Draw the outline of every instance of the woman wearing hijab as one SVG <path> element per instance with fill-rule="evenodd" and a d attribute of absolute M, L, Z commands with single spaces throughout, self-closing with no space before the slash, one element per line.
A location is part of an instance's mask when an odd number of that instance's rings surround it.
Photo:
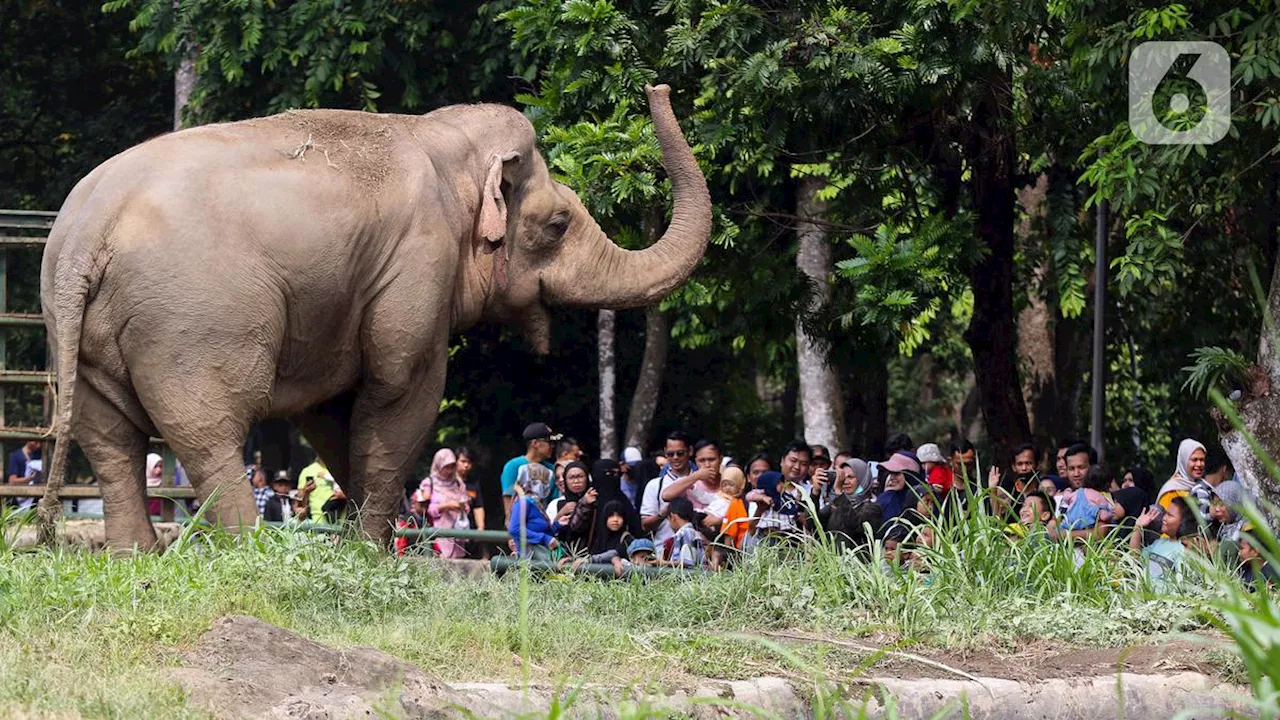
<path fill-rule="evenodd" d="M 557 515 L 562 527 L 558 536 L 570 553 L 576 553 L 586 549 L 589 544 L 598 505 L 598 491 L 592 487 L 590 469 L 586 464 L 579 461 L 573 461 L 566 466 L 564 473 L 564 501 L 560 504 Z"/>
<path fill-rule="evenodd" d="M 145 479 L 147 488 L 160 487 L 163 481 L 163 461 L 161 455 L 154 453 L 148 453 L 146 460 L 146 472 Z M 154 516 L 162 514 L 163 502 L 162 498 L 148 498 L 147 505 L 149 514 Z"/>
<path fill-rule="evenodd" d="M 844 475 L 830 503 L 819 511 L 818 519 L 825 532 L 832 534 L 838 547 L 850 548 L 865 544 L 866 539 L 862 524 L 869 523 L 874 534 L 878 529 L 882 507 L 871 501 L 873 497 L 873 484 L 869 464 L 862 459 L 854 458 L 842 463 L 850 472 Z"/>
<path fill-rule="evenodd" d="M 434 455 L 430 476 L 424 480 L 420 489 L 420 500 L 426 504 L 426 519 L 434 528 L 469 528 L 470 498 L 464 481 L 456 476 L 457 459 L 453 451 L 443 447 Z M 466 555 L 465 541 L 445 538 L 434 541 L 434 547 L 438 555 L 445 558 L 462 558 Z"/>
<path fill-rule="evenodd" d="M 910 527 L 916 505 L 917 494 L 908 484 L 908 476 L 918 477 L 919 469 L 918 463 L 904 453 L 895 453 L 890 459 L 880 465 L 881 469 L 888 473 L 884 486 L 884 490 L 876 496 L 875 501 L 881 508 L 882 536 L 887 537 L 894 530 L 901 531 Z"/>
<path fill-rule="evenodd" d="M 1187 497 L 1197 481 L 1204 477 L 1205 471 L 1206 451 L 1204 445 L 1193 439 L 1187 438 L 1180 443 L 1178 453 L 1177 466 L 1174 474 L 1161 488 L 1158 494 L 1158 503 L 1166 512 L 1174 497 Z"/>

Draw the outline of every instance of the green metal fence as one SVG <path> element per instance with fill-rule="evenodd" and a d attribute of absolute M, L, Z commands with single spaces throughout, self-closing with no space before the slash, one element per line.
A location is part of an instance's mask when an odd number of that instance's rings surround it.
<path fill-rule="evenodd" d="M 44 405 L 44 426 L 10 426 L 4 410 L 6 387 L 14 384 L 51 386 L 54 375 L 48 370 L 28 369 L 10 370 L 7 363 L 7 348 L 10 328 L 43 327 L 43 317 L 39 314 L 13 313 L 9 311 L 8 270 L 10 252 L 28 252 L 42 250 L 56 216 L 55 212 L 0 210 L 0 452 L 6 460 L 12 444 L 3 441 L 27 441 L 33 439 L 47 440 L 46 435 L 51 403 L 47 390 Z"/>
<path fill-rule="evenodd" d="M 15 313 L 9 311 L 8 262 L 10 252 L 42 252 L 50 230 L 57 216 L 56 212 L 36 211 L 0 210 L 0 461 L 7 461 L 8 455 L 20 443 L 35 439 L 52 446 L 53 438 L 49 433 L 56 375 L 52 368 L 36 369 L 9 369 L 7 361 L 7 343 L 10 328 L 44 327 L 43 315 L 39 313 Z M 12 385 L 37 385 L 45 387 L 41 425 L 11 425 L 5 415 L 4 404 L 6 388 Z M 152 444 L 164 459 L 166 477 L 173 479 L 176 465 L 175 458 L 161 438 L 151 438 Z M 43 457 L 51 457 L 50 447 L 45 449 Z M 46 358 L 52 358 L 52 353 L 47 351 Z M 0 484 L 7 483 L 7 475 Z"/>

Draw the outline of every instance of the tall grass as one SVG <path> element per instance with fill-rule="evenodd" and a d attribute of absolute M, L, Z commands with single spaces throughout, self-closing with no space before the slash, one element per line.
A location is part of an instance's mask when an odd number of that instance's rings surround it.
<path fill-rule="evenodd" d="M 1148 641 L 1153 634 L 1209 627 L 1206 589 L 1189 584 L 1162 595 L 1149 586 L 1128 550 L 1104 543 L 1086 548 L 1079 558 L 1066 544 L 1010 541 L 994 519 L 975 509 L 951 526 L 938 527 L 936 547 L 920 550 L 927 574 L 886 561 L 878 547 L 868 558 L 842 552 L 824 535 L 795 547 L 765 547 L 734 571 L 692 579 L 678 577 L 614 582 L 565 576 L 537 581 L 525 571 L 479 581 L 449 581 L 434 565 L 393 557 L 353 537 L 326 537 L 263 527 L 239 536 L 201 530 L 164 554 L 120 558 L 48 548 L 18 553 L 0 547 L 0 713 L 76 711 L 86 715 L 181 715 L 182 692 L 164 675 L 219 615 L 246 613 L 333 645 L 368 644 L 404 658 L 445 680 L 541 681 L 608 678 L 619 683 L 666 684 L 704 677 L 742 679 L 774 674 L 807 680 L 817 704 L 834 715 L 853 710 L 838 698 L 860 696 L 847 682 L 863 671 L 869 654 L 830 644 L 787 645 L 781 635 L 799 633 L 833 639 L 874 636 L 874 642 L 904 650 L 1016 646 L 1031 638 L 1053 638 L 1068 644 L 1109 646 Z"/>

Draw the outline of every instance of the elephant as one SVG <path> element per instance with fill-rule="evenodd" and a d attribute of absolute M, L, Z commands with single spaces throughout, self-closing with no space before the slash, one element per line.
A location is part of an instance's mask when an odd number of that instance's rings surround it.
<path fill-rule="evenodd" d="M 614 245 L 573 191 L 553 178 L 537 146 L 534 127 L 518 109 L 500 104 L 451 105 L 417 116 L 318 108 L 195 127 L 149 139 L 105 161 L 77 183 L 60 208 L 43 253 L 40 291 L 58 382 L 50 494 L 63 482 L 70 439 L 79 444 L 101 482 L 107 545 L 114 551 L 154 550 L 157 541 L 145 507 L 144 462 L 150 436 L 162 437 L 183 464 L 211 521 L 237 531 L 258 521 L 257 509 L 243 469 L 242 446 L 253 422 L 284 417 L 295 423 L 355 504 L 361 535 L 388 545 L 406 477 L 425 446 L 442 398 L 450 336 L 482 321 L 515 325 L 541 355 L 549 352 L 550 306 L 623 309 L 653 304 L 687 279 L 703 256 L 711 229 L 711 201 L 705 179 L 675 118 L 666 84 L 644 89 L 673 195 L 671 219 L 662 236 L 646 249 L 629 251 Z"/>

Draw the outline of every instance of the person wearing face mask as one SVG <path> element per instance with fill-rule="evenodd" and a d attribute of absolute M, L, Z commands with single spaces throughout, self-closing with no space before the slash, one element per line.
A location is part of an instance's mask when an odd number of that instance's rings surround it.
<path fill-rule="evenodd" d="M 516 493 L 508 526 L 512 546 L 521 558 L 549 561 L 553 560 L 553 552 L 560 547 L 556 536 L 560 528 L 558 524 L 549 520 L 543 509 L 543 503 L 551 490 L 551 471 L 539 463 L 529 463 L 519 468 L 514 488 Z"/>

